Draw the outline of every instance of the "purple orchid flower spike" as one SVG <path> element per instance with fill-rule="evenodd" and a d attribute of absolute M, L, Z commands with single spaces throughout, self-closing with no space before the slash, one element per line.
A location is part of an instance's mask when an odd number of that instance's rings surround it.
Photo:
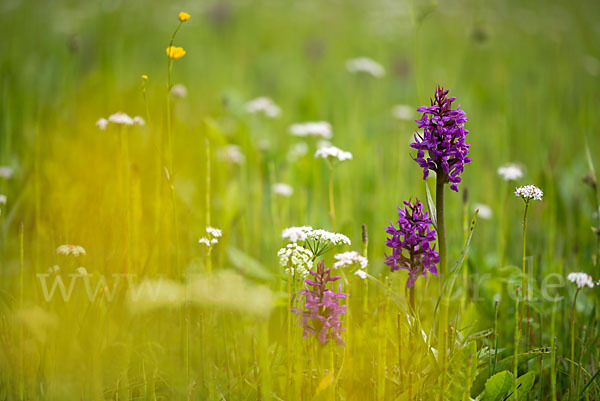
<path fill-rule="evenodd" d="M 411 289 L 419 275 L 427 276 L 427 272 L 437 275 L 437 269 L 436 265 L 439 261 L 439 256 L 433 243 L 438 239 L 428 212 L 423 212 L 423 204 L 417 199 L 414 205 L 409 201 L 404 201 L 404 208 L 398 207 L 399 220 L 397 229 L 391 221 L 385 231 L 391 236 L 386 239 L 386 245 L 392 249 L 392 254 L 386 257 L 385 264 L 390 266 L 392 272 L 402 268 L 408 270 L 409 276 L 406 285 Z"/>
<path fill-rule="evenodd" d="M 413 136 L 415 141 L 410 146 L 418 151 L 415 160 L 423 169 L 425 180 L 428 176 L 430 170 L 435 172 L 440 180 L 451 183 L 451 189 L 458 192 L 458 185 L 461 181 L 460 177 L 466 164 L 471 162 L 471 158 L 467 156 L 470 144 L 466 143 L 466 135 L 470 132 L 465 129 L 464 125 L 467 120 L 466 113 L 460 109 L 460 104 L 456 109 L 452 109 L 452 103 L 457 97 L 448 97 L 449 91 L 438 86 L 434 97 L 431 101 L 431 106 L 421 106 L 416 110 L 423 114 L 421 118 L 416 120 L 418 127 L 423 129 L 423 134 L 417 133 Z"/>
<path fill-rule="evenodd" d="M 311 269 L 310 274 L 313 277 L 305 280 L 306 288 L 299 291 L 299 295 L 304 298 L 304 307 L 302 310 L 295 308 L 291 310 L 300 315 L 301 321 L 303 328 L 303 332 L 305 339 L 310 334 L 316 336 L 323 345 L 331 339 L 335 339 L 338 345 L 345 345 L 341 335 L 344 330 L 341 326 L 342 322 L 341 317 L 346 311 L 346 305 L 340 305 L 340 300 L 346 298 L 347 294 L 341 292 L 341 283 L 339 283 L 337 293 L 327 287 L 328 283 L 337 281 L 341 277 L 330 275 L 331 269 L 326 269 L 323 261 L 319 261 L 316 271 Z"/>

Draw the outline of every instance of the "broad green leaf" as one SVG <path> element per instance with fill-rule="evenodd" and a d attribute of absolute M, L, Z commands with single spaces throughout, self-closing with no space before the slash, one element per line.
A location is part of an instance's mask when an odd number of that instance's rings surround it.
<path fill-rule="evenodd" d="M 527 395 L 533 386 L 535 381 L 535 372 L 530 371 L 520 376 L 517 380 L 517 390 L 518 400 L 527 400 Z"/>
<path fill-rule="evenodd" d="M 500 401 L 504 399 L 514 387 L 515 382 L 512 374 L 509 371 L 505 370 L 494 375 L 487 380 L 485 384 L 485 389 L 481 401 Z"/>

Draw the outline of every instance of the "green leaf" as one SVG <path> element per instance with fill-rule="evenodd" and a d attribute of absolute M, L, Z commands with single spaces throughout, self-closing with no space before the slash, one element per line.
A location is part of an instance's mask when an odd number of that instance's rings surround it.
<path fill-rule="evenodd" d="M 479 394 L 484 390 L 484 386 L 489 374 L 489 359 L 482 362 L 479 366 L 479 372 L 474 384 L 472 392 L 472 396 Z M 518 357 L 518 364 L 520 368 L 527 363 L 530 359 L 552 352 L 549 348 L 540 348 L 528 352 L 519 354 Z M 496 366 L 496 370 L 512 370 L 514 356 L 512 355 L 497 362 Z"/>
<path fill-rule="evenodd" d="M 258 261 L 242 251 L 234 247 L 227 247 L 227 254 L 230 261 L 237 270 L 244 275 L 250 278 L 266 281 L 274 280 L 276 277 L 269 269 Z"/>
<path fill-rule="evenodd" d="M 517 392 L 518 400 L 523 400 L 527 399 L 527 395 L 533 386 L 535 381 L 535 372 L 530 371 L 520 376 L 517 380 Z"/>
<path fill-rule="evenodd" d="M 429 213 L 434 226 L 437 232 L 437 216 L 436 207 L 431 194 L 427 181 L 425 181 L 426 194 L 428 206 Z"/>
<path fill-rule="evenodd" d="M 481 399 L 481 401 L 500 401 L 504 399 L 514 387 L 514 377 L 509 371 L 505 370 L 494 375 L 487 380 L 485 384 L 485 389 Z"/>

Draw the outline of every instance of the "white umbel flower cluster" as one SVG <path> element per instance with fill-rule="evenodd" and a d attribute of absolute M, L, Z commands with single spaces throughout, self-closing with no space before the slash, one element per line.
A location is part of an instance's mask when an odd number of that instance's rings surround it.
<path fill-rule="evenodd" d="M 595 285 L 594 281 L 591 276 L 586 273 L 580 272 L 574 272 L 567 275 L 567 280 L 576 284 L 577 288 L 581 289 L 585 287 L 593 288 Z"/>
<path fill-rule="evenodd" d="M 291 243 L 278 251 L 278 254 L 280 265 L 285 268 L 286 275 L 291 273 L 297 277 L 303 279 L 307 277 L 312 264 L 313 254 L 311 251 L 295 243 Z"/>
<path fill-rule="evenodd" d="M 282 231 L 282 238 L 287 240 L 293 243 L 300 241 L 305 241 L 308 237 L 309 232 L 313 231 L 313 228 L 309 226 L 298 226 L 296 227 L 288 227 Z"/>
<path fill-rule="evenodd" d="M 86 255 L 86 251 L 85 250 L 82 246 L 69 244 L 65 244 L 57 247 L 56 252 L 57 254 L 61 255 L 72 256 L 77 257 L 82 255 Z"/>
<path fill-rule="evenodd" d="M 337 160 L 341 161 L 348 160 L 352 160 L 352 155 L 350 152 L 344 151 L 334 146 L 323 146 L 318 149 L 315 154 L 315 158 L 321 158 L 326 159 L 332 161 Z"/>
<path fill-rule="evenodd" d="M 316 122 L 309 122 L 292 124 L 289 129 L 291 134 L 295 136 L 302 137 L 316 137 L 320 138 L 329 139 L 333 136 L 331 124 L 325 121 L 318 121 Z"/>
<path fill-rule="evenodd" d="M 516 188 L 515 195 L 522 198 L 527 202 L 531 200 L 537 200 L 541 201 L 543 197 L 543 193 L 541 189 L 533 185 L 528 185 Z"/>
<path fill-rule="evenodd" d="M 521 167 L 516 164 L 510 163 L 498 168 L 497 173 L 506 181 L 514 181 L 519 179 L 523 177 L 523 172 Z"/>
<path fill-rule="evenodd" d="M 278 117 L 281 113 L 281 109 L 271 98 L 267 97 L 259 97 L 246 103 L 245 110 L 249 113 L 253 114 L 262 113 L 266 116 L 270 118 L 274 118 Z"/>
<path fill-rule="evenodd" d="M 334 258 L 337 262 L 334 263 L 334 268 L 342 268 L 351 266 L 356 265 L 362 269 L 366 268 L 368 264 L 368 260 L 357 252 L 355 251 L 351 251 L 342 253 L 335 255 Z"/>
<path fill-rule="evenodd" d="M 293 195 L 293 189 L 290 185 L 283 183 L 274 183 L 272 187 L 273 193 L 280 196 L 289 197 Z"/>
<path fill-rule="evenodd" d="M 210 249 L 219 242 L 219 238 L 223 237 L 222 236 L 222 230 L 207 225 L 206 230 L 207 236 L 202 237 L 199 239 L 199 243 L 205 245 Z"/>
<path fill-rule="evenodd" d="M 377 78 L 382 78 L 385 74 L 385 68 L 379 63 L 372 59 L 365 57 L 360 57 L 358 58 L 351 59 L 346 62 L 346 69 L 351 73 L 365 73 Z"/>
<path fill-rule="evenodd" d="M 108 119 L 102 118 L 96 121 L 96 126 L 101 130 L 105 130 L 109 124 L 109 123 L 119 125 L 129 126 L 136 125 L 142 126 L 146 124 L 145 120 L 139 116 L 131 117 L 127 114 L 122 112 L 118 112 L 109 116 Z"/>
<path fill-rule="evenodd" d="M 330 232 L 322 229 L 313 230 L 307 232 L 307 239 L 310 240 L 321 243 L 334 245 L 335 246 L 343 244 L 351 245 L 351 242 L 349 238 L 343 234 Z"/>
<path fill-rule="evenodd" d="M 5 205 L 7 203 L 7 199 L 6 195 L 2 194 L 0 194 L 0 205 Z"/>

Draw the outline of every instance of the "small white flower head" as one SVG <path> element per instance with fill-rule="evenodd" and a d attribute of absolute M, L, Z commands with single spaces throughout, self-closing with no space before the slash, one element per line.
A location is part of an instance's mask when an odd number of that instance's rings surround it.
<path fill-rule="evenodd" d="M 111 115 L 108 119 L 109 122 L 114 124 L 130 126 L 134 124 L 134 120 L 130 116 L 125 113 L 121 112 L 117 112 L 117 113 Z"/>
<path fill-rule="evenodd" d="M 309 232 L 313 231 L 312 227 L 308 226 L 300 226 L 296 227 L 288 227 L 282 231 L 282 239 L 286 239 L 290 242 L 294 243 L 300 241 L 305 241 L 308 237 Z"/>
<path fill-rule="evenodd" d="M 135 116 L 133 119 L 133 123 L 136 125 L 143 126 L 147 123 L 146 122 L 141 116 Z"/>
<path fill-rule="evenodd" d="M 103 118 L 101 118 L 95 122 L 96 126 L 101 130 L 105 130 L 108 124 L 109 123 L 107 119 Z"/>
<path fill-rule="evenodd" d="M 586 287 L 593 288 L 595 284 L 591 276 L 586 273 L 580 272 L 575 272 L 573 273 L 569 273 L 567 277 L 567 280 L 571 282 L 576 284 L 577 288 L 581 289 L 582 288 Z"/>
<path fill-rule="evenodd" d="M 487 205 L 478 203 L 477 202 L 474 206 L 474 210 L 479 210 L 478 215 L 481 218 L 487 220 L 491 219 L 493 215 L 492 209 Z"/>
<path fill-rule="evenodd" d="M 368 260 L 357 252 L 355 251 L 343 252 L 345 253 L 336 254 L 334 257 L 336 261 L 333 266 L 335 268 L 342 268 L 355 265 L 360 267 L 360 269 L 365 269 L 368 264 Z"/>
<path fill-rule="evenodd" d="M 285 197 L 289 197 L 293 195 L 293 189 L 290 185 L 283 183 L 275 183 L 272 188 L 273 192 L 277 195 L 283 196 Z"/>
<path fill-rule="evenodd" d="M 85 250 L 82 246 L 69 244 L 65 244 L 58 247 L 57 246 L 56 253 L 60 255 L 79 257 L 78 256 L 86 255 L 86 251 Z"/>
<path fill-rule="evenodd" d="M 298 278 L 303 279 L 307 277 L 312 265 L 313 253 L 309 250 L 295 243 L 291 243 L 280 249 L 278 252 L 279 261 L 281 266 L 284 267 L 287 274 L 292 273 Z"/>
<path fill-rule="evenodd" d="M 303 142 L 299 142 L 290 147 L 287 153 L 287 157 L 288 161 L 293 162 L 294 162 L 303 156 L 305 156 L 308 152 L 308 147 L 307 143 Z"/>
<path fill-rule="evenodd" d="M 60 267 L 56 264 L 48 268 L 48 270 L 47 270 L 49 274 L 56 273 L 58 273 L 60 271 Z"/>
<path fill-rule="evenodd" d="M 220 154 L 221 158 L 233 164 L 237 164 L 239 165 L 244 164 L 246 159 L 239 146 L 235 145 L 228 145 L 221 149 Z"/>
<path fill-rule="evenodd" d="M 527 202 L 531 200 L 537 200 L 541 201 L 543 197 L 543 193 L 542 190 L 533 185 L 528 185 L 516 188 L 515 195 L 522 198 Z"/>
<path fill-rule="evenodd" d="M 316 122 L 309 122 L 292 124 L 289 129 L 291 134 L 295 136 L 304 137 L 314 137 L 326 139 L 330 139 L 333 136 L 331 124 L 325 121 L 318 121 Z"/>
<path fill-rule="evenodd" d="M 401 120 L 410 121 L 414 118 L 415 110 L 413 107 L 407 105 L 401 104 L 397 104 L 399 105 L 395 105 L 392 109 L 392 114 L 394 118 Z"/>
<path fill-rule="evenodd" d="M 218 238 L 222 237 L 222 230 L 220 229 L 209 226 L 206 227 L 206 232 L 211 236 L 215 238 Z"/>
<path fill-rule="evenodd" d="M 510 163 L 498 168 L 498 174 L 506 181 L 514 181 L 522 178 L 524 174 L 522 169 L 518 164 Z"/>
<path fill-rule="evenodd" d="M 385 70 L 383 66 L 379 63 L 370 58 L 364 57 L 357 58 L 351 59 L 346 62 L 346 69 L 351 73 L 365 73 L 377 78 L 382 78 L 385 74 Z"/>
<path fill-rule="evenodd" d="M 278 117 L 281 113 L 281 109 L 271 98 L 267 97 L 259 97 L 250 101 L 245 105 L 245 109 L 248 113 L 253 114 L 262 113 L 266 116 L 270 118 L 274 118 Z"/>
<path fill-rule="evenodd" d="M 358 269 L 353 273 L 362 279 L 366 279 L 368 277 L 367 272 L 361 269 Z"/>
<path fill-rule="evenodd" d="M 351 245 L 350 239 L 346 236 L 342 234 L 330 232 L 322 229 L 317 229 L 315 230 L 311 230 L 307 232 L 307 239 L 312 240 L 316 242 L 338 246 L 336 245 L 346 244 Z"/>
<path fill-rule="evenodd" d="M 187 89 L 184 85 L 180 84 L 176 84 L 171 87 L 170 94 L 175 98 L 185 98 L 187 95 Z"/>
<path fill-rule="evenodd" d="M 223 237 L 222 236 L 222 230 L 207 225 L 206 230 L 207 235 L 203 237 L 200 238 L 198 242 L 205 245 L 210 249 L 219 242 L 219 238 Z"/>
<path fill-rule="evenodd" d="M 321 158 L 325 159 L 329 161 L 339 161 L 350 160 L 352 159 L 352 155 L 350 152 L 344 151 L 334 146 L 328 146 L 330 147 L 323 146 L 317 150 L 315 154 L 315 158 Z"/>
<path fill-rule="evenodd" d="M 80 275 L 87 276 L 88 274 L 87 269 L 86 271 L 85 267 L 79 267 L 76 269 L 76 273 Z"/>
<path fill-rule="evenodd" d="M 7 202 L 7 196 L 2 194 L 0 194 L 0 205 L 5 205 Z"/>
<path fill-rule="evenodd" d="M 14 172 L 12 168 L 7 166 L 0 166 L 0 178 L 7 179 L 11 179 L 13 175 Z"/>

